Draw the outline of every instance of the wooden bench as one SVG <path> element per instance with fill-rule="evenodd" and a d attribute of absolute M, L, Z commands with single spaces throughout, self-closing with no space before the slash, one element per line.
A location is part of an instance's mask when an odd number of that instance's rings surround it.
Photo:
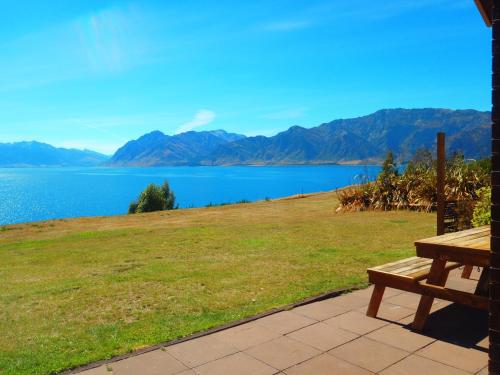
<path fill-rule="evenodd" d="M 411 257 L 409 258 L 367 269 L 370 283 L 374 284 L 374 288 L 367 311 L 367 315 L 371 317 L 376 317 L 386 287 L 402 290 L 418 294 L 425 294 L 420 283 L 428 278 L 433 260 L 419 257 Z M 462 265 L 454 262 L 447 262 L 442 280 L 442 287 L 446 282 L 449 271 Z"/>

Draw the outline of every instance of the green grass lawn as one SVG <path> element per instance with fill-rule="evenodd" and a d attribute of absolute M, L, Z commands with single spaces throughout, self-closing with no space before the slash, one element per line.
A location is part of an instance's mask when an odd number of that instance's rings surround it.
<path fill-rule="evenodd" d="M 324 193 L 303 198 L 128 216 L 66 220 L 2 227 L 0 234 L 0 374 L 49 374 L 200 331 L 312 296 L 332 289 L 365 285 L 367 267 L 414 254 L 413 240 L 434 234 L 435 215 L 407 212 L 334 213 L 338 204 L 335 193 Z"/>

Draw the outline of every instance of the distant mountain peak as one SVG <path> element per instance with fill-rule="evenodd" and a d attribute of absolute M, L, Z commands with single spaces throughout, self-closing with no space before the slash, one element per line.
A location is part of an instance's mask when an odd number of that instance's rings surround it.
<path fill-rule="evenodd" d="M 151 132 L 146 134 L 146 135 L 157 136 L 165 135 L 162 131 L 158 130 L 153 130 L 155 131 L 151 131 Z"/>
<path fill-rule="evenodd" d="M 286 131 L 282 133 L 291 132 L 296 132 L 301 133 L 299 132 L 307 131 L 308 129 L 304 127 L 297 125 L 293 125 Z"/>
<path fill-rule="evenodd" d="M 146 139 L 150 138 L 151 139 L 160 137 L 164 137 L 168 136 L 166 135 L 161 131 L 159 130 L 155 130 L 145 134 L 138 138 L 139 139 Z"/>
<path fill-rule="evenodd" d="M 223 130 L 204 131 L 198 132 L 193 130 L 170 136 L 166 135 L 159 131 L 153 131 L 125 144 L 112 156 L 106 165 L 113 166 L 151 166 L 174 165 L 186 165 L 197 164 L 217 147 L 223 144 L 243 139 L 244 135 L 229 133 Z"/>

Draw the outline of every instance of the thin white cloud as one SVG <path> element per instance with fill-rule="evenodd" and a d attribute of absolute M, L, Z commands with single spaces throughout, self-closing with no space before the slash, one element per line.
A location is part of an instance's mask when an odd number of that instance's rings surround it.
<path fill-rule="evenodd" d="M 176 134 L 183 133 L 194 129 L 203 126 L 207 125 L 211 123 L 215 120 L 216 116 L 216 112 L 206 109 L 202 109 L 197 112 L 192 120 L 184 124 L 176 130 Z"/>
<path fill-rule="evenodd" d="M 298 30 L 307 28 L 311 26 L 310 22 L 306 20 L 298 20 L 296 21 L 284 21 L 272 22 L 261 25 L 260 28 L 261 30 L 270 31 L 282 32 Z"/>

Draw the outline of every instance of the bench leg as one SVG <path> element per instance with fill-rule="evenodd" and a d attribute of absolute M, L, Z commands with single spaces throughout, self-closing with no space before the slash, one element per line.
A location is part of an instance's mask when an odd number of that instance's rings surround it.
<path fill-rule="evenodd" d="M 367 316 L 375 318 L 377 315 L 382 299 L 385 290 L 385 286 L 379 285 L 375 285 L 372 294 L 366 314 Z"/>
<path fill-rule="evenodd" d="M 431 309 L 435 297 L 426 296 L 422 296 L 413 322 L 412 324 L 412 328 L 418 331 L 421 331 L 425 325 L 426 321 Z M 446 261 L 438 259 L 435 259 L 432 264 L 428 278 L 426 283 L 442 286 L 446 284 L 447 277 L 449 272 L 445 270 Z"/>
<path fill-rule="evenodd" d="M 489 280 L 490 278 L 489 273 L 490 275 L 489 267 L 484 267 L 481 273 L 478 283 L 476 287 L 475 294 L 481 296 L 488 297 L 489 293 Z"/>
<path fill-rule="evenodd" d="M 463 270 L 462 273 L 461 278 L 465 279 L 469 279 L 471 275 L 473 268 L 473 266 L 469 265 L 465 265 Z"/>

